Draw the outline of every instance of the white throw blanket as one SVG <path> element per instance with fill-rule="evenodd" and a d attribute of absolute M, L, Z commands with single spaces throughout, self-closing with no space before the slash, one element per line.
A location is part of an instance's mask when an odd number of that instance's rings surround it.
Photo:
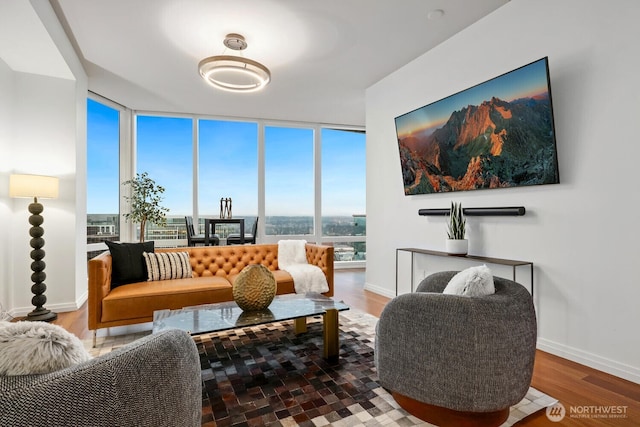
<path fill-rule="evenodd" d="M 305 240 L 280 240 L 278 243 L 278 264 L 280 269 L 286 271 L 292 276 L 296 293 L 302 293 L 313 292 L 320 293 L 327 292 L 329 289 L 326 278 L 322 270 L 317 266 L 308 264 L 306 257 Z"/>

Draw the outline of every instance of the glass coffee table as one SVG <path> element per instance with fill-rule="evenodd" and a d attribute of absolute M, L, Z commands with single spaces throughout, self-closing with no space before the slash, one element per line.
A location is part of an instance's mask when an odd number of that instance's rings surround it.
<path fill-rule="evenodd" d="M 337 359 L 339 352 L 339 331 L 338 312 L 350 309 L 347 305 L 320 294 L 312 293 L 305 294 L 289 294 L 276 296 L 267 309 L 259 311 L 246 312 L 240 309 L 234 301 L 202 305 L 173 310 L 159 310 L 154 312 L 153 319 L 153 333 L 175 328 L 187 331 L 192 335 L 218 332 L 288 320 L 294 320 L 295 334 L 307 332 L 307 317 L 319 315 L 323 316 L 324 357 L 328 359 Z"/>

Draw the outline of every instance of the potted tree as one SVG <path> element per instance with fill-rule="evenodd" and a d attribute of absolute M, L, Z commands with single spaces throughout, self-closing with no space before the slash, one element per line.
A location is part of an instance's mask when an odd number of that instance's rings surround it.
<path fill-rule="evenodd" d="M 125 196 L 125 199 L 130 202 L 130 211 L 124 215 L 126 220 L 140 224 L 140 242 L 145 242 L 145 230 L 147 222 L 162 226 L 166 225 L 166 213 L 170 209 L 160 206 L 162 199 L 161 194 L 165 191 L 164 187 L 157 185 L 153 179 L 149 178 L 147 171 L 140 174 L 136 173 L 136 177 L 122 183 L 131 187 L 131 196 Z"/>
<path fill-rule="evenodd" d="M 448 232 L 447 230 L 448 237 L 446 244 L 446 250 L 449 254 L 456 255 L 466 255 L 468 251 L 468 241 L 465 237 L 466 231 L 466 220 L 464 217 L 463 211 L 461 203 L 457 203 L 451 202 L 451 206 L 449 214 Z"/>

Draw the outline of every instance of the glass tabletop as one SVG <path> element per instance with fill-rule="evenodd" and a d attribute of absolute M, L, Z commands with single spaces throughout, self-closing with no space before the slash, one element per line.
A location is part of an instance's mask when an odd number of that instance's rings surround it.
<path fill-rule="evenodd" d="M 289 294 L 276 296 L 267 309 L 259 311 L 244 312 L 234 301 L 188 307 L 176 310 L 163 310 L 155 311 L 153 317 L 153 333 L 168 329 L 175 328 L 189 331 L 192 335 L 233 329 L 323 314 L 329 309 L 344 311 L 350 309 L 347 305 L 320 294 L 312 293 L 305 294 Z"/>

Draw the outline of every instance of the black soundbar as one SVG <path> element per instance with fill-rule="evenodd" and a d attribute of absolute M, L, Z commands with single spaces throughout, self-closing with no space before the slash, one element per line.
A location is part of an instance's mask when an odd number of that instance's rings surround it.
<path fill-rule="evenodd" d="M 525 206 L 519 206 L 517 207 L 495 207 L 473 208 L 463 208 L 464 215 L 471 216 L 524 216 L 526 212 Z M 422 216 L 446 216 L 450 214 L 450 209 L 419 209 L 418 214 Z"/>

